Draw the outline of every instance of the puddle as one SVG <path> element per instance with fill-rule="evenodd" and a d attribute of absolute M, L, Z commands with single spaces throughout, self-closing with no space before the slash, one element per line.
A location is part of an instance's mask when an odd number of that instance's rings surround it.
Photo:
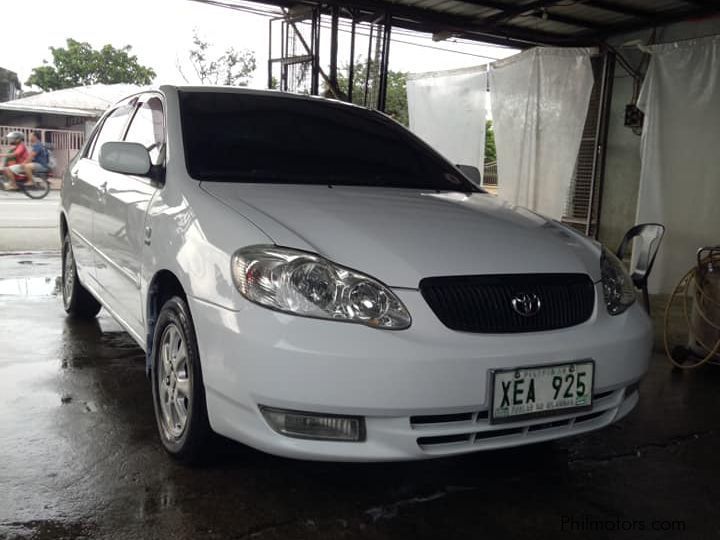
<path fill-rule="evenodd" d="M 0 296 L 11 296 L 34 297 L 53 296 L 58 294 L 60 290 L 60 278 L 59 277 L 44 276 L 46 277 L 21 277 L 0 279 Z"/>
<path fill-rule="evenodd" d="M 41 266 L 47 266 L 50 264 L 46 262 L 38 262 L 30 260 L 21 260 L 17 262 L 19 263 L 18 264 L 28 265 Z"/>

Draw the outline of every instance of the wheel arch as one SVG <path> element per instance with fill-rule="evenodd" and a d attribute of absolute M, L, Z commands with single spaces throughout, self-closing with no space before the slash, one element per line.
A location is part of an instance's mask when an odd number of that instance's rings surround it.
<path fill-rule="evenodd" d="M 149 284 L 148 288 L 146 306 L 146 373 L 149 377 L 152 367 L 153 346 L 155 327 L 160 311 L 165 302 L 174 296 L 179 296 L 186 300 L 188 299 L 184 288 L 178 277 L 171 271 L 167 269 L 161 269 L 154 274 Z"/>

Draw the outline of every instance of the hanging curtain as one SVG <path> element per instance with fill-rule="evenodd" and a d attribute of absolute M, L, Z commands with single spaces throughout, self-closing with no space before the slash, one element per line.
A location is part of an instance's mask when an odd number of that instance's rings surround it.
<path fill-rule="evenodd" d="M 489 73 L 492 113 L 498 164 L 498 196 L 515 204 L 526 207 L 552 218 L 560 219 L 563 213 L 579 149 L 593 83 L 593 76 L 590 57 L 597 50 L 585 48 L 534 48 L 493 64 Z"/>
<path fill-rule="evenodd" d="M 473 165 L 483 170 L 484 159 L 487 75 L 485 66 L 465 69 L 409 75 L 407 83 L 409 126 L 412 131 L 454 164 Z"/>
<path fill-rule="evenodd" d="M 694 262 L 697 249 L 703 246 L 720 244 L 720 161 L 718 157 L 720 146 L 720 36 L 652 46 L 644 49 L 652 55 L 637 105 L 645 114 L 641 146 L 641 171 L 636 222 L 658 222 L 666 225 L 666 233 L 653 270 L 650 287 L 651 292 L 670 293 L 679 279 Z"/>

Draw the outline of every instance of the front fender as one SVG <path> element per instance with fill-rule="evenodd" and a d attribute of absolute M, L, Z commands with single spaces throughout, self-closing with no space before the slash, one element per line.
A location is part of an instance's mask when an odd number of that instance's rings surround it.
<path fill-rule="evenodd" d="M 230 259 L 235 250 L 244 246 L 261 243 L 272 243 L 269 237 L 247 219 L 220 203 L 200 189 L 198 184 L 189 184 L 184 191 L 174 190 L 170 185 L 171 179 L 166 186 L 155 193 L 148 208 L 145 225 L 151 232 L 150 244 L 143 245 L 142 258 L 141 293 L 147 309 L 148 288 L 154 277 L 159 271 L 166 270 L 174 274 L 181 284 L 186 295 L 230 309 L 237 308 L 238 296 L 230 274 Z"/>
<path fill-rule="evenodd" d="M 270 239 L 253 224 L 232 210 L 219 203 L 196 186 L 191 185 L 183 191 L 172 189 L 169 185 L 155 192 L 146 215 L 145 228 L 151 232 L 149 241 L 143 245 L 141 267 L 140 292 L 142 300 L 147 368 L 149 373 L 151 363 L 154 322 L 157 315 L 150 307 L 150 298 L 158 292 L 151 289 L 159 272 L 169 272 L 176 278 L 186 296 L 231 309 L 236 309 L 239 295 L 233 283 L 230 272 L 230 260 L 233 252 L 243 246 L 260 243 L 270 243 Z"/>

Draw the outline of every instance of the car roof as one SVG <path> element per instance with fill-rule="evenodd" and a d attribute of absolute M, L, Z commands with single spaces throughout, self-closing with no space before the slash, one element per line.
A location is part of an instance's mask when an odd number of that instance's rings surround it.
<path fill-rule="evenodd" d="M 334 99 L 318 96 L 285 92 L 279 90 L 261 89 L 254 89 L 243 87 L 215 85 L 167 85 L 163 84 L 136 94 L 136 95 L 150 91 L 159 91 L 164 93 L 168 91 L 183 92 L 214 93 L 234 93 L 242 95 L 250 95 L 272 97 L 283 99 L 293 99 L 316 102 L 320 102 L 335 105 L 353 107 L 367 110 L 366 107 Z M 122 101 L 124 101 L 133 96 L 129 96 Z"/>

